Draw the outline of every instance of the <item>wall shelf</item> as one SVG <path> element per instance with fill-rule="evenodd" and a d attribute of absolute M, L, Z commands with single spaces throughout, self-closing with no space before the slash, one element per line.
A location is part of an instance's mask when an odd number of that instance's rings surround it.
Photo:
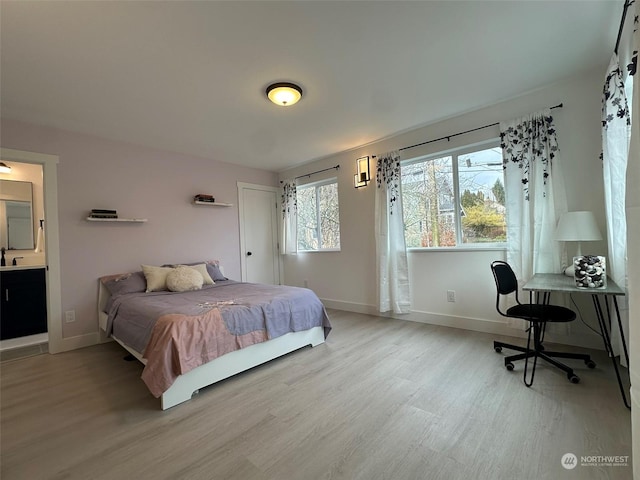
<path fill-rule="evenodd" d="M 197 201 L 197 200 L 192 202 L 196 205 L 203 205 L 215 207 L 230 207 L 234 205 L 228 203 L 214 202 L 209 202 Z"/>
<path fill-rule="evenodd" d="M 142 223 L 147 222 L 147 218 L 99 218 L 87 217 L 86 220 L 93 222 L 116 222 L 137 223 Z"/>

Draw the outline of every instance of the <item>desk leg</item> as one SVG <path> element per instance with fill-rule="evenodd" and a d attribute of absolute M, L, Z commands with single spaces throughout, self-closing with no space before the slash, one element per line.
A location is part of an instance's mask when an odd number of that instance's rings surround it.
<path fill-rule="evenodd" d="M 624 352 L 628 368 L 630 367 L 629 356 L 626 342 L 624 334 L 624 330 L 622 324 L 618 304 L 616 296 L 613 296 L 613 301 L 616 313 L 618 325 L 621 337 Z"/>
<path fill-rule="evenodd" d="M 612 347 L 607 325 L 599 299 L 597 294 L 592 294 L 592 298 L 596 312 L 606 352 L 611 357 L 617 378 L 620 390 L 625 406 L 630 409 L 631 408 L 627 400 L 617 363 Z M 607 299 L 605 295 L 605 303 Z M 608 319 L 610 321 L 610 315 Z M 606 303 L 608 309 L 608 302 L 607 304 Z M 620 322 L 619 317 L 618 320 Z M 615 303 L 615 296 L 614 301 Z M 625 351 L 626 353 L 626 346 Z"/>

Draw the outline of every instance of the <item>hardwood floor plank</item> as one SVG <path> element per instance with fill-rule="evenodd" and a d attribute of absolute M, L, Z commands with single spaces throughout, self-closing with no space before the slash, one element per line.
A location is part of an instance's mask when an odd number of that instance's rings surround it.
<path fill-rule="evenodd" d="M 125 353 L 117 344 L 105 344 L 55 355 L 43 355 L 6 361 L 0 364 L 0 475 L 3 480 L 76 479 L 180 479 L 303 480 L 316 479 L 373 480 L 565 479 L 632 479 L 631 459 L 626 467 L 580 465 L 570 473 L 559 462 L 565 452 L 580 456 L 631 455 L 630 413 L 622 403 L 610 361 L 603 352 L 590 352 L 599 366 L 592 371 L 578 361 L 573 365 L 582 381 L 577 386 L 568 382 L 564 373 L 540 364 L 532 388 L 523 386 L 521 363 L 514 372 L 505 371 L 502 354 L 493 352 L 492 335 L 332 310 L 330 314 L 334 328 L 326 344 L 298 351 L 204 389 L 189 402 L 163 412 L 140 378 L 142 365 L 121 360 Z"/>

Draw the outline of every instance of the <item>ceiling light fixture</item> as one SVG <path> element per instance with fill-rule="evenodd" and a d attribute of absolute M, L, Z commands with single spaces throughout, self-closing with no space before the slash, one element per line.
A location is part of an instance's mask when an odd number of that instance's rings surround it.
<path fill-rule="evenodd" d="M 269 85 L 266 90 L 266 94 L 269 99 L 270 100 L 277 105 L 282 106 L 290 106 L 298 102 L 302 96 L 302 88 L 295 84 L 286 82 L 280 82 Z"/>
<path fill-rule="evenodd" d="M 7 165 L 3 162 L 0 162 L 0 173 L 11 173 L 11 167 Z"/>

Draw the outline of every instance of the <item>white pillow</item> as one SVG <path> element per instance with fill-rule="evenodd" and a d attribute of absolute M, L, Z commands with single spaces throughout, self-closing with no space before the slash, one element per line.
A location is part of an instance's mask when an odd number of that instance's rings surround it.
<path fill-rule="evenodd" d="M 183 292 L 202 289 L 203 283 L 203 277 L 196 269 L 186 266 L 178 266 L 170 271 L 166 277 L 167 288 L 173 292 Z"/>
<path fill-rule="evenodd" d="M 189 265 L 176 265 L 176 267 L 180 267 L 185 266 L 193 269 L 197 271 L 202 275 L 203 279 L 203 285 L 212 285 L 216 283 L 214 281 L 207 271 L 206 264 L 202 263 L 203 264 Z"/>
<path fill-rule="evenodd" d="M 167 290 L 166 277 L 173 269 L 168 267 L 161 267 L 145 265 L 141 265 L 147 283 L 146 292 L 160 291 Z"/>

